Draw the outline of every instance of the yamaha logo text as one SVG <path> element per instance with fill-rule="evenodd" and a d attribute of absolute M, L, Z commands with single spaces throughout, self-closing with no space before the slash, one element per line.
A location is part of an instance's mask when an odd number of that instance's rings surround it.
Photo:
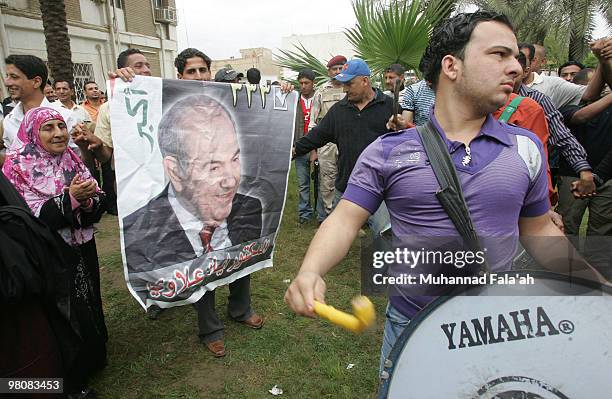
<path fill-rule="evenodd" d="M 451 350 L 514 341 L 564 334 L 570 334 L 575 330 L 572 322 L 568 320 L 562 320 L 557 323 L 553 323 L 543 307 L 538 307 L 534 309 L 523 309 L 495 315 L 489 315 L 467 321 L 463 320 L 459 322 L 445 323 L 440 326 L 448 342 L 448 349 Z"/>

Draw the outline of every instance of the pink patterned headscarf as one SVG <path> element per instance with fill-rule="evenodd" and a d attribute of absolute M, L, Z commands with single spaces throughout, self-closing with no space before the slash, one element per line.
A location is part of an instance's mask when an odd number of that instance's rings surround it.
<path fill-rule="evenodd" d="M 35 215 L 39 216 L 43 204 L 51 198 L 58 196 L 68 187 L 76 174 L 80 174 L 82 180 L 90 180 L 92 176 L 77 154 L 68 147 L 61 155 L 54 155 L 43 148 L 39 131 L 41 126 L 48 121 L 53 120 L 65 121 L 59 112 L 51 108 L 41 107 L 28 110 L 20 126 L 17 136 L 22 145 L 7 152 L 2 171 L 23 197 Z M 76 229 L 65 228 L 58 231 L 69 245 L 77 245 L 87 242 L 93 237 L 93 227 Z M 98 187 L 96 192 L 100 192 Z"/>

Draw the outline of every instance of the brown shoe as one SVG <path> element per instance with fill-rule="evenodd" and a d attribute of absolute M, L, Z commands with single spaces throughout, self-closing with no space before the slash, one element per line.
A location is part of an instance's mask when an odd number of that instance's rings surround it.
<path fill-rule="evenodd" d="M 246 325 L 251 328 L 256 329 L 261 329 L 264 324 L 264 319 L 260 316 L 256 314 L 254 314 L 245 320 L 240 322 Z"/>
<path fill-rule="evenodd" d="M 205 344 L 208 349 L 213 355 L 213 356 L 217 358 L 224 357 L 226 353 L 224 344 L 223 340 L 215 340 L 217 341 L 213 341 L 205 343 Z"/>

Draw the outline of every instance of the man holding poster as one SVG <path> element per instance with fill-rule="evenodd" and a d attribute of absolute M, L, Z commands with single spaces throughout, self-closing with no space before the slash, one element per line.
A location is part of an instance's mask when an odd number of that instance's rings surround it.
<path fill-rule="evenodd" d="M 237 244 L 257 239 L 261 236 L 262 222 L 262 206 L 258 199 L 237 193 L 241 176 L 240 150 L 238 143 L 235 123 L 229 111 L 215 99 L 203 94 L 189 96 L 175 103 L 162 119 L 157 130 L 164 170 L 170 182 L 160 194 L 143 207 L 126 217 L 123 222 L 127 261 L 129 271 L 141 272 L 172 265 L 197 258 L 207 253 L 227 248 Z M 230 317 L 254 328 L 261 328 L 264 319 L 252 312 L 250 304 L 250 276 L 248 275 L 230 284 L 228 311 Z M 214 312 L 214 300 L 205 302 L 213 308 L 207 312 L 198 304 L 200 335 L 207 344 L 222 339 L 223 325 Z M 167 252 L 150 243 L 156 243 L 173 250 Z M 216 356 L 221 350 L 211 350 Z M 200 315 L 203 309 L 207 315 Z"/>
<path fill-rule="evenodd" d="M 287 183 L 296 95 L 284 93 L 279 89 L 262 86 L 203 82 L 190 79 L 170 80 L 137 77 L 131 82 L 116 81 L 112 98 L 113 124 L 124 128 L 121 134 L 114 135 L 124 267 L 129 290 L 144 308 L 169 307 L 194 303 L 198 316 L 198 336 L 215 357 L 225 355 L 223 323 L 215 312 L 215 289 L 229 283 L 228 318 L 252 328 L 261 328 L 265 321 L 251 309 L 250 273 L 272 265 L 272 254 L 282 214 Z M 207 60 L 200 55 L 188 53 L 184 71 L 195 61 L 208 70 Z"/>

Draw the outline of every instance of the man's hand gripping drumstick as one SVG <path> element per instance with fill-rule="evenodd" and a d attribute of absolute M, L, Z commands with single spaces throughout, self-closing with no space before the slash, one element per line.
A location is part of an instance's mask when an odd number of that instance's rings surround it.
<path fill-rule="evenodd" d="M 360 228 L 366 221 L 370 214 L 367 210 L 347 200 L 341 200 L 338 205 L 318 230 L 309 247 L 298 274 L 287 289 L 284 299 L 290 308 L 297 314 L 309 317 L 315 317 L 315 301 L 325 304 L 326 285 L 322 277 L 343 259 L 357 235 Z"/>
<path fill-rule="evenodd" d="M 323 304 L 315 300 L 314 303 L 314 311 L 320 316 L 339 326 L 356 333 L 360 333 L 361 332 L 373 324 L 376 318 L 374 306 L 368 298 L 364 296 L 358 296 L 351 301 L 353 309 L 353 315 L 338 310 L 331 306 Z"/>

